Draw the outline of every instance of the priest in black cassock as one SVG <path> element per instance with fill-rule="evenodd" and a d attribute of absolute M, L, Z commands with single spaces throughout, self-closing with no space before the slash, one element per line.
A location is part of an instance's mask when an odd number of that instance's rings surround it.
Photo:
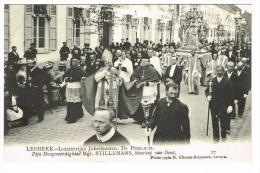
<path fill-rule="evenodd" d="M 66 88 L 66 92 L 67 110 L 67 114 L 65 120 L 69 123 L 75 123 L 78 119 L 83 117 L 84 113 L 83 113 L 81 96 L 81 80 L 84 80 L 86 76 L 86 74 L 85 72 L 80 65 L 80 61 L 76 58 L 72 58 L 71 61 L 71 68 L 67 70 L 67 71 L 64 75 L 64 80 L 67 81 Z"/>
<path fill-rule="evenodd" d="M 188 115 L 189 111 L 188 107 L 177 98 L 178 94 L 178 85 L 172 79 L 166 86 L 166 98 L 163 98 L 157 102 L 156 106 L 150 126 L 152 131 L 157 126 L 153 139 L 153 145 L 169 145 L 179 143 L 179 144 L 184 143 L 189 143 L 191 138 L 190 127 L 190 121 Z"/>
<path fill-rule="evenodd" d="M 131 92 L 135 93 L 141 97 L 142 99 L 143 92 L 142 88 L 143 90 L 144 85 L 149 86 L 151 82 L 152 83 L 160 82 L 160 76 L 159 74 L 154 67 L 150 64 L 150 60 L 148 54 L 146 53 L 145 52 L 142 56 L 142 58 L 140 66 L 135 69 L 130 78 L 131 81 L 135 81 L 135 85 L 130 89 L 132 90 Z M 139 106 L 137 110 L 132 116 L 132 117 L 136 122 L 141 124 L 142 128 L 146 127 L 145 126 L 145 121 L 144 112 L 141 104 L 139 104 Z M 154 108 L 153 104 L 152 104 L 149 112 L 152 112 L 153 108 Z M 134 92 L 132 91 L 136 90 L 136 92 Z"/>
<path fill-rule="evenodd" d="M 94 114 L 93 119 L 93 125 L 94 129 L 96 132 L 96 134 L 91 137 L 84 142 L 84 145 L 87 146 L 125 146 L 130 145 L 127 139 L 121 134 L 113 127 L 113 123 L 112 120 L 114 116 L 115 118 L 114 112 L 113 110 L 107 109 L 97 109 Z"/>

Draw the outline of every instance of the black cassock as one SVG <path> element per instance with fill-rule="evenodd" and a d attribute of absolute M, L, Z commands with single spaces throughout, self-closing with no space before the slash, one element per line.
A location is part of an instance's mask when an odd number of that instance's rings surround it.
<path fill-rule="evenodd" d="M 66 121 L 71 122 L 75 122 L 80 118 L 82 118 L 84 114 L 83 111 L 82 107 L 82 103 L 80 100 L 79 102 L 67 100 L 67 114 L 65 118 Z M 69 83 L 80 82 L 82 77 L 85 77 L 86 75 L 85 71 L 79 66 L 77 67 L 73 67 L 67 70 L 67 71 L 64 75 L 64 77 L 68 77 L 69 78 L 68 81 Z M 68 88 L 68 83 L 66 89 L 67 90 Z M 75 97 L 77 97 L 76 95 Z M 76 94 L 76 91 L 75 92 Z M 66 96 L 67 98 L 67 95 Z"/>
<path fill-rule="evenodd" d="M 187 105 L 176 99 L 169 105 L 167 105 L 167 101 L 165 97 L 159 101 L 158 102 L 154 111 L 154 113 L 151 124 L 151 128 L 153 129 L 157 126 L 156 132 L 155 132 L 153 140 L 153 144 L 156 145 L 161 144 L 182 143 L 189 143 L 191 135 L 190 134 L 190 123 L 188 115 L 189 111 Z"/>

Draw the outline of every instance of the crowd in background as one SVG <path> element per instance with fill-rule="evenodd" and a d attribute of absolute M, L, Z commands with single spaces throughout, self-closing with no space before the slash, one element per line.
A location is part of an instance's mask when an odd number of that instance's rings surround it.
<path fill-rule="evenodd" d="M 5 88 L 4 93 L 5 103 L 4 107 L 5 113 L 5 134 L 8 134 L 8 129 L 16 124 L 28 125 L 28 119 L 33 116 L 38 116 L 38 122 L 44 121 L 44 111 L 54 109 L 58 106 L 62 106 L 66 103 L 64 78 L 69 68 L 71 67 L 73 59 L 78 59 L 81 67 L 88 76 L 98 71 L 104 65 L 101 57 L 104 50 L 109 49 L 113 55 L 113 63 L 116 68 L 118 59 L 122 64 L 122 70 L 131 74 L 140 64 L 142 57 L 148 55 L 151 63 L 163 80 L 166 74 L 172 76 L 169 66 L 176 65 L 181 70 L 177 78 L 179 78 L 178 83 L 182 81 L 187 85 L 187 89 L 190 94 L 199 94 L 199 85 L 204 86 L 208 84 L 206 81 L 216 75 L 214 71 L 214 66 L 222 65 L 226 70 L 227 77 L 232 72 L 237 75 L 233 80 L 236 94 L 233 99 L 235 103 L 239 103 L 241 108 L 238 113 L 241 118 L 244 110 L 246 96 L 251 87 L 251 43 L 237 43 L 233 40 L 216 42 L 215 40 L 211 42 L 206 42 L 199 49 L 188 52 L 188 56 L 183 56 L 178 50 L 181 46 L 173 42 L 163 43 L 161 39 L 159 43 L 154 43 L 151 41 L 145 41 L 141 43 L 138 39 L 135 44 L 130 43 L 127 38 L 121 40 L 121 43 L 113 43 L 107 47 L 101 45 L 93 49 L 86 43 L 82 49 L 75 45 L 71 50 L 65 41 L 60 49 L 60 60 L 56 66 L 56 62 L 46 62 L 42 69 L 37 66 L 37 50 L 33 42 L 28 50 L 27 49 L 22 57 L 20 57 L 15 46 L 12 47 L 12 51 L 8 55 L 8 60 L 5 61 Z M 236 117 L 234 112 L 232 118 Z M 204 56 L 207 52 L 209 56 Z"/>

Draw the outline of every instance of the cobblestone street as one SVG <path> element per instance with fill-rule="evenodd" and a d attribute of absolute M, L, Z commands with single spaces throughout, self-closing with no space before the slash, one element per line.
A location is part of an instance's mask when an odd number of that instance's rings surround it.
<path fill-rule="evenodd" d="M 76 123 L 72 124 L 67 124 L 64 118 L 66 114 L 66 106 L 50 111 L 46 111 L 45 115 L 45 119 L 42 123 L 37 123 L 37 118 L 33 117 L 30 121 L 28 126 L 25 126 L 11 129 L 8 136 L 5 136 L 4 140 L 5 146 L 15 145 L 37 144 L 35 143 L 43 144 L 71 144 L 80 145 L 89 137 L 95 133 L 91 127 L 91 116 L 85 111 L 85 116 Z M 188 95 L 186 86 L 182 85 L 180 100 L 189 106 L 189 113 L 191 128 L 191 143 L 196 142 L 212 142 L 212 131 L 211 120 L 210 118 L 209 132 L 209 136 L 206 136 L 206 127 L 208 103 L 204 95 L 205 88 L 201 86 L 199 95 Z M 244 140 L 250 140 L 251 134 L 251 95 L 247 98 L 246 109 L 243 118 L 237 118 L 231 122 L 231 133 L 228 137 L 227 141 Z M 147 140 L 143 129 L 131 119 L 120 120 L 118 124 L 118 130 L 127 137 L 131 144 L 136 145 L 134 144 L 146 143 Z M 165 95 L 164 89 L 161 87 L 161 96 Z"/>

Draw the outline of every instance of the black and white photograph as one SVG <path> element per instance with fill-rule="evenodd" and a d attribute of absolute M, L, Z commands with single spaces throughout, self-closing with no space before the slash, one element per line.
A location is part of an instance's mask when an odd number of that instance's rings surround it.
<path fill-rule="evenodd" d="M 252 25 L 253 6 L 249 0 L 248 4 L 199 4 L 194 3 L 184 4 L 172 2 L 167 4 L 162 3 L 154 4 L 123 4 L 106 2 L 107 4 L 90 4 L 86 1 L 79 4 L 55 4 L 37 3 L 9 4 L 7 0 L 3 7 L 3 50 L 2 54 L 4 63 L 3 96 L 3 160 L 10 162 L 60 162 L 64 161 L 81 162 L 103 162 L 166 161 L 171 163 L 178 162 L 235 162 L 248 163 L 252 161 L 252 117 L 257 115 L 252 114 L 252 93 L 253 40 Z"/>

